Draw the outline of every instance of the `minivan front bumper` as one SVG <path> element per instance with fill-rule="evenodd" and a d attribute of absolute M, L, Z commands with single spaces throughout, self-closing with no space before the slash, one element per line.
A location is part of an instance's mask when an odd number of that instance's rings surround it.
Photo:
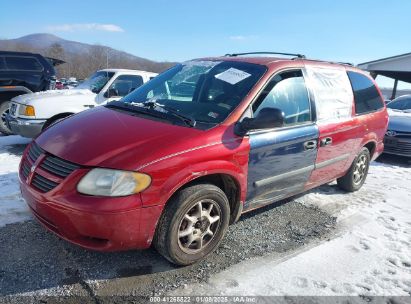
<path fill-rule="evenodd" d="M 46 121 L 47 120 L 37 119 L 30 119 L 16 118 L 10 115 L 11 114 L 6 114 L 6 122 L 7 124 L 14 134 L 20 135 L 24 137 L 33 138 L 40 134 Z"/>
<path fill-rule="evenodd" d="M 77 183 L 89 172 L 90 168 L 79 166 L 68 173 L 66 160 L 51 155 L 32 142 L 24 151 L 19 168 L 19 178 L 21 193 L 35 218 L 50 231 L 70 242 L 85 248 L 100 251 L 112 251 L 132 249 L 147 249 L 151 244 L 157 223 L 164 206 L 158 205 L 147 207 L 142 206 L 140 194 L 121 197 L 110 197 L 83 195 L 77 191 Z M 64 170 L 69 174 L 65 177 L 54 175 Z"/>

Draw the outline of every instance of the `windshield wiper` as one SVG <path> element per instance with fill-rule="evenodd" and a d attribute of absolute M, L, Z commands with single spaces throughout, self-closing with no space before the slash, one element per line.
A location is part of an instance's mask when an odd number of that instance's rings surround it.
<path fill-rule="evenodd" d="M 119 102 L 120 101 L 115 101 L 109 103 L 105 105 L 105 107 L 112 108 L 134 112 L 141 113 L 159 118 L 165 119 L 164 115 L 159 114 L 162 112 L 155 111 L 151 111 L 146 108 L 142 107 L 136 107 L 135 105 L 127 103 Z"/>
<path fill-rule="evenodd" d="M 155 110 L 159 111 L 159 112 L 171 115 L 179 119 L 191 127 L 195 127 L 196 123 L 196 120 L 190 116 L 179 113 L 177 110 L 171 107 L 166 106 L 157 102 L 153 100 L 142 103 L 132 103 L 130 104 L 141 106 Z"/>

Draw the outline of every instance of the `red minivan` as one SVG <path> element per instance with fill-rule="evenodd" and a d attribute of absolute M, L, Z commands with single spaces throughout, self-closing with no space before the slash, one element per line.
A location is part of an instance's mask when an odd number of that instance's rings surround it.
<path fill-rule="evenodd" d="M 366 178 L 370 162 L 383 152 L 383 138 L 387 127 L 388 117 L 382 96 L 373 79 L 363 72 L 349 65 L 310 60 L 300 55 L 283 58 L 252 56 L 248 54 L 231 54 L 222 57 L 193 60 L 178 64 L 118 101 L 74 115 L 47 129 L 26 148 L 18 171 L 22 193 L 34 215 L 45 227 L 68 241 L 89 249 L 108 251 L 148 248 L 152 243 L 161 254 L 173 263 L 187 265 L 196 262 L 212 252 L 222 240 L 229 224 L 235 222 L 241 214 L 337 179 L 339 187 L 349 192 L 359 190 Z"/>

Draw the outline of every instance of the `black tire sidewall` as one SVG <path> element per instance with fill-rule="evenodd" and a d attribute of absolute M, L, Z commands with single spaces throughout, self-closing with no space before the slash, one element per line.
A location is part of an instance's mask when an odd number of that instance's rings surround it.
<path fill-rule="evenodd" d="M 230 213 L 228 201 L 224 193 L 217 187 L 210 185 L 204 185 L 204 188 L 194 193 L 181 202 L 180 205 L 172 219 L 168 230 L 167 243 L 168 252 L 171 259 L 181 265 L 188 265 L 196 262 L 202 259 L 216 249 L 224 236 L 229 223 L 229 215 Z M 178 232 L 180 223 L 185 214 L 199 201 L 203 199 L 212 199 L 217 203 L 220 209 L 220 215 L 221 221 L 218 229 L 215 235 L 209 244 L 202 250 L 194 254 L 189 254 L 181 250 L 178 244 Z"/>

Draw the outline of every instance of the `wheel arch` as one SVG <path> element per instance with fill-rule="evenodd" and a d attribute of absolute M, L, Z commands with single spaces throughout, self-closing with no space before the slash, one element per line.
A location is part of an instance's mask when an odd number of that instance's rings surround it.
<path fill-rule="evenodd" d="M 366 148 L 369 150 L 370 155 L 370 159 L 372 159 L 374 154 L 376 150 L 377 145 L 376 141 L 373 140 L 369 141 L 362 146 Z"/>
<path fill-rule="evenodd" d="M 44 130 L 54 121 L 58 119 L 64 118 L 72 115 L 76 113 L 70 112 L 62 112 L 64 113 L 60 113 L 53 116 L 48 119 L 47 120 L 43 127 L 43 131 Z"/>
<path fill-rule="evenodd" d="M 203 183 L 207 183 L 212 184 L 220 188 L 226 195 L 228 199 L 230 208 L 230 223 L 237 221 L 242 212 L 243 206 L 242 198 L 244 197 L 245 186 L 241 184 L 241 176 L 236 172 L 225 171 L 221 170 L 209 171 L 198 171 L 187 168 L 187 172 L 183 175 L 180 175 L 178 179 L 181 182 L 175 183 L 177 178 L 173 177 L 164 183 L 166 188 L 168 188 L 167 193 L 163 193 L 162 198 L 163 196 L 164 208 L 165 208 L 170 200 L 181 190 L 190 186 Z M 167 183 L 172 188 L 167 187 Z M 144 198 L 143 203 L 144 205 Z"/>
<path fill-rule="evenodd" d="M 177 189 L 174 194 L 180 190 L 195 184 L 207 183 L 212 184 L 220 188 L 226 195 L 228 199 L 230 208 L 230 224 L 236 222 L 241 214 L 242 210 L 241 195 L 241 188 L 240 184 L 237 179 L 233 176 L 229 174 L 225 173 L 214 173 L 212 174 L 203 175 L 192 180 L 186 183 Z"/>

